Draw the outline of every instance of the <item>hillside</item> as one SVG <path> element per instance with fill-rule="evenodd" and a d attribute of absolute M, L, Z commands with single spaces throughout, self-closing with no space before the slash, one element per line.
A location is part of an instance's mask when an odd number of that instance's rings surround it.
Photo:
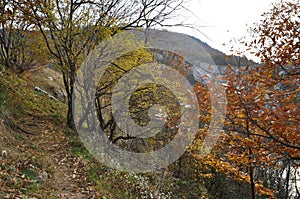
<path fill-rule="evenodd" d="M 35 86 L 48 90 L 54 87 L 61 87 L 61 81 L 60 76 L 53 71 L 45 67 L 41 67 L 34 71 L 29 71 L 21 77 L 10 73 L 3 73 L 0 82 L 0 104 L 1 108 L 0 117 L 0 149 L 1 153 L 0 160 L 0 198 L 87 198 L 91 196 L 96 196 L 93 185 L 88 178 L 88 173 L 87 160 L 83 158 L 85 152 L 75 134 L 69 130 L 64 126 L 66 105 L 56 100 L 48 99 L 50 98 L 33 90 Z M 50 76 L 54 79 L 52 82 L 48 78 Z"/>
<path fill-rule="evenodd" d="M 165 187 L 163 183 L 170 184 L 174 183 L 176 179 L 162 179 L 159 171 L 155 174 L 151 173 L 144 175 L 133 175 L 112 170 L 101 164 L 91 156 L 82 144 L 76 133 L 64 126 L 67 107 L 59 93 L 63 88 L 62 75 L 50 68 L 42 66 L 26 71 L 20 75 L 9 71 L 1 72 L 0 85 L 0 179 L 0 198 L 125 198 L 132 198 L 133 196 L 154 193 L 165 196 L 170 188 L 179 195 L 192 187 L 179 186 L 180 190 L 175 187 Z M 226 55 L 195 38 L 194 39 L 210 53 L 217 65 L 230 64 L 230 60 L 224 62 Z M 183 40 L 188 39 L 188 35 L 180 34 Z M 48 92 L 50 96 L 43 94 L 40 90 Z"/>
<path fill-rule="evenodd" d="M 76 133 L 66 127 L 65 122 L 66 104 L 59 100 L 55 100 L 35 90 L 35 86 L 47 91 L 52 95 L 56 95 L 53 91 L 59 90 L 62 86 L 61 76 L 53 70 L 46 67 L 39 67 L 34 70 L 27 71 L 21 75 L 6 71 L 0 73 L 0 168 L 0 198 L 29 198 L 33 199 L 40 198 L 66 198 L 70 199 L 87 198 L 134 198 L 138 196 L 149 199 L 151 195 L 157 198 L 169 198 L 168 194 L 172 192 L 179 197 L 187 193 L 201 195 L 196 188 L 186 184 L 186 181 L 179 181 L 175 178 L 171 177 L 170 173 L 162 170 L 154 173 L 141 174 L 127 173 L 114 170 L 100 163 L 85 149 Z"/>
<path fill-rule="evenodd" d="M 189 36 L 192 38 L 197 41 L 200 45 L 204 47 L 204 48 L 212 58 L 215 64 L 219 66 L 226 66 L 230 64 L 230 65 L 235 66 L 239 66 L 237 65 L 243 66 L 256 64 L 256 63 L 252 61 L 247 59 L 246 57 L 234 56 L 230 56 L 218 50 L 213 48 L 207 44 L 208 43 L 203 42 L 197 38 L 192 36 Z"/>
<path fill-rule="evenodd" d="M 201 76 L 206 76 L 208 73 L 221 74 L 223 75 L 226 68 L 229 65 L 234 68 L 243 68 L 250 65 L 255 66 L 258 64 L 244 57 L 228 55 L 218 50 L 213 48 L 206 43 L 195 37 L 182 33 L 173 32 L 165 30 L 148 29 L 147 31 L 143 30 L 134 30 L 128 31 L 133 33 L 136 39 L 142 41 L 147 40 L 148 45 L 155 49 L 154 52 L 158 61 L 167 65 L 170 63 L 169 52 L 175 52 L 172 56 L 178 56 L 182 58 L 186 64 L 190 66 L 187 72 L 188 76 L 187 78 L 191 84 L 202 81 Z"/>
<path fill-rule="evenodd" d="M 158 181 L 148 185 L 149 175 L 138 175 L 130 174 L 113 170 L 103 165 L 93 158 L 82 144 L 76 133 L 66 127 L 65 122 L 66 104 L 59 100 L 53 100 L 33 88 L 38 87 L 49 92 L 54 95 L 51 89 L 57 90 L 61 88 L 62 84 L 61 76 L 53 70 L 46 67 L 40 67 L 34 70 L 28 71 L 21 76 L 10 72 L 2 72 L 0 80 L 0 192 L 0 198 L 42 198 L 72 198 L 76 199 L 81 198 L 130 198 L 136 195 L 143 195 L 145 191 L 151 192 L 160 186 Z"/>

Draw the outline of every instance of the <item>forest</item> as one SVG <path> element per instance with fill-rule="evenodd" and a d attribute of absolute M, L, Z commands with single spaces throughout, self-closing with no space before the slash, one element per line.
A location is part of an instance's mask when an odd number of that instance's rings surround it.
<path fill-rule="evenodd" d="M 100 198 L 104 199 L 127 198 L 146 199 L 150 198 L 223 199 L 300 199 L 300 14 L 300 0 L 285 0 L 275 3 L 262 15 L 262 19 L 248 29 L 251 41 L 239 40 L 246 52 L 234 51 L 229 55 L 224 54 L 198 39 L 184 34 L 167 31 L 161 28 L 173 26 L 185 26 L 184 22 L 173 23 L 185 7 L 186 0 L 0 0 L 0 197 L 25 199 L 48 198 Z M 260 59 L 259 63 L 246 59 L 245 53 L 254 55 Z"/>

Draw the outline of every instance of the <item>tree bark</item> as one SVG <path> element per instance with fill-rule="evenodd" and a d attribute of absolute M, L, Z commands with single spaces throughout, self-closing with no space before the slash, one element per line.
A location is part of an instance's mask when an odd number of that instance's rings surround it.
<path fill-rule="evenodd" d="M 67 112 L 67 125 L 70 129 L 74 130 L 76 129 L 75 124 L 73 111 L 74 111 L 73 103 L 74 97 L 74 88 L 75 72 L 74 72 L 69 75 L 63 72 L 63 79 L 66 92 L 67 98 L 68 109 Z"/>
<path fill-rule="evenodd" d="M 249 168 L 250 172 L 250 180 L 251 194 L 251 199 L 255 199 L 255 187 L 254 176 L 252 163 Z"/>
<path fill-rule="evenodd" d="M 285 192 L 286 196 L 285 198 L 288 199 L 289 197 L 289 182 L 291 169 L 290 166 L 290 162 L 288 162 L 288 165 L 286 177 L 286 191 L 285 189 L 286 193 Z"/>

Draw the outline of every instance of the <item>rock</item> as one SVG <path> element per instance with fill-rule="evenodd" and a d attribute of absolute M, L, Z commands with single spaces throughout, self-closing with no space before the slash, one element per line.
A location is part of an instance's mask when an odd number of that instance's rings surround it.
<path fill-rule="evenodd" d="M 45 182 L 48 178 L 48 173 L 45 171 L 43 171 L 37 178 L 37 182 L 41 183 Z"/>
<path fill-rule="evenodd" d="M 7 156 L 7 151 L 6 150 L 2 150 L 1 154 L 3 157 Z"/>
<path fill-rule="evenodd" d="M 47 92 L 48 91 L 43 90 L 37 86 L 36 87 L 35 85 L 34 90 L 48 96 L 49 98 L 53 100 L 57 100 L 57 98 Z"/>
<path fill-rule="evenodd" d="M 37 86 L 35 86 L 34 89 L 36 91 L 40 91 L 41 89 Z"/>

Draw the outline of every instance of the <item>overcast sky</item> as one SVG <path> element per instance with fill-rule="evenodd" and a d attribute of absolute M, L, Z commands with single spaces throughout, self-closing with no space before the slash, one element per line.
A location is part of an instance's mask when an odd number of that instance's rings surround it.
<path fill-rule="evenodd" d="M 232 39 L 237 39 L 249 35 L 247 32 L 248 26 L 251 26 L 255 22 L 259 22 L 262 14 L 270 9 L 272 3 L 278 2 L 281 0 L 210 0 L 188 0 L 187 7 L 192 13 L 187 12 L 183 13 L 185 22 L 191 24 L 201 31 L 203 33 L 187 28 L 182 28 L 174 27 L 169 29 L 173 31 L 183 32 L 197 37 L 206 42 L 213 47 L 218 49 L 226 53 L 229 53 L 229 41 Z M 228 47 L 223 47 L 223 43 L 227 44 Z"/>

